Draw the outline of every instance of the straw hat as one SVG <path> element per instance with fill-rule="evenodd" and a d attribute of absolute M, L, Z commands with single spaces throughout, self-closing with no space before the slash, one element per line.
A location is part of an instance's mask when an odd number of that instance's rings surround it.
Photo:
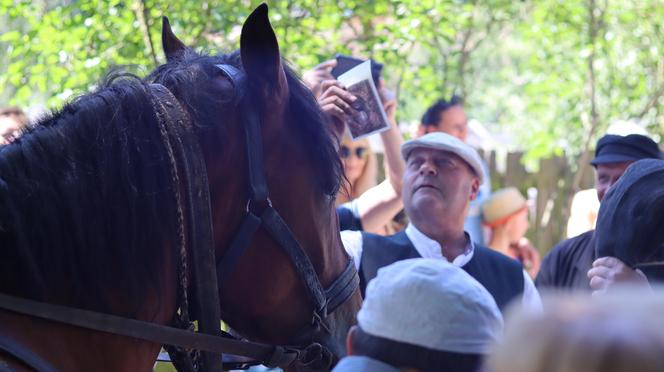
<path fill-rule="evenodd" d="M 482 215 L 484 224 L 490 227 L 495 227 L 503 224 L 512 216 L 526 208 L 527 208 L 527 201 L 515 187 L 509 187 L 504 189 L 499 190 L 492 194 L 490 198 L 482 205 Z"/>

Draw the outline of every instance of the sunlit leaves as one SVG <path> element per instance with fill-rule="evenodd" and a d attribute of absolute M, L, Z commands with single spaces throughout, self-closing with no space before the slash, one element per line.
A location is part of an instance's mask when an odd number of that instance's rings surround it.
<path fill-rule="evenodd" d="M 588 0 L 489 0 L 477 1 L 455 0 L 333 0 L 269 0 L 271 20 L 278 36 L 282 52 L 297 70 L 306 69 L 339 53 L 375 58 L 385 64 L 384 78 L 399 94 L 399 121 L 416 122 L 431 102 L 454 93 L 465 94 L 469 114 L 494 130 L 512 133 L 531 160 L 565 150 L 570 156 L 579 151 L 587 133 L 590 108 L 588 81 L 588 56 L 594 51 L 595 84 L 600 126 L 596 136 L 615 120 L 638 118 L 654 132 L 664 136 L 664 29 L 664 0 L 609 1 L 597 40 L 590 41 Z M 187 44 L 204 51 L 230 51 L 238 48 L 241 23 L 260 0 L 219 1 L 215 0 L 166 1 L 162 0 L 52 1 L 0 0 L 0 97 L 13 104 L 28 105 L 45 99 L 49 107 L 89 90 L 114 66 L 123 66 L 128 71 L 143 75 L 155 67 L 153 51 L 158 63 L 163 62 L 160 40 L 161 16 L 168 15 L 177 35 Z M 605 0 L 596 0 L 598 9 L 604 6 Z"/>

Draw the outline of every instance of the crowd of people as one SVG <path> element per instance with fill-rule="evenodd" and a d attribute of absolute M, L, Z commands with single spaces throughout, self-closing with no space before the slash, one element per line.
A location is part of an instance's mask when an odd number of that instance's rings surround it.
<path fill-rule="evenodd" d="M 657 357 L 664 351 L 664 322 L 659 321 L 659 311 L 664 310 L 664 291 L 657 286 L 664 249 L 663 185 L 664 157 L 657 143 L 646 135 L 604 135 L 599 139 L 591 164 L 595 171 L 595 185 L 600 203 L 599 217 L 621 213 L 619 208 L 631 208 L 630 217 L 558 243 L 555 247 L 535 247 L 524 237 L 529 227 L 529 202 L 515 186 L 492 191 L 489 170 L 479 153 L 466 142 L 469 131 L 463 98 L 438 99 L 424 112 L 415 138 L 405 142 L 396 121 L 397 99 L 381 79 L 376 86 L 390 128 L 377 135 L 381 137 L 385 179 L 379 180 L 379 161 L 368 138 L 351 139 L 344 124 L 355 115 L 354 96 L 331 73 L 336 61 L 330 60 L 305 73 L 302 78 L 329 119 L 330 131 L 336 138 L 344 172 L 343 186 L 335 198 L 343 244 L 358 270 L 364 303 L 347 338 L 347 356 L 338 363 L 334 371 L 651 371 L 663 371 Z M 27 122 L 25 115 L 15 108 L 0 110 L 0 145 L 13 141 Z M 631 237 L 639 231 L 650 231 L 648 254 L 636 264 L 629 253 Z M 642 166 L 648 158 L 649 173 L 630 171 Z M 622 247 L 612 247 L 610 241 L 621 241 Z M 609 194 L 612 203 L 603 203 Z M 539 252 L 550 252 L 541 259 Z"/>
<path fill-rule="evenodd" d="M 538 247 L 544 252 L 550 251 L 542 260 L 538 249 L 525 238 L 529 225 L 529 203 L 515 185 L 492 192 L 488 168 L 476 150 L 466 143 L 469 130 L 462 98 L 438 99 L 424 112 L 415 138 L 404 143 L 395 121 L 396 103 L 382 81 L 377 86 L 392 128 L 380 134 L 383 143 L 386 180 L 379 184 L 376 179 L 376 158 L 365 138 L 353 142 L 344 130 L 344 122 L 351 117 L 353 96 L 329 73 L 335 62 L 329 60 L 303 75 L 304 82 L 310 87 L 338 137 L 347 183 L 337 198 L 342 240 L 358 271 L 364 302 L 347 342 L 348 356 L 340 361 L 335 371 L 604 371 L 661 370 L 655 356 L 664 349 L 664 327 L 656 320 L 664 295 L 656 284 L 659 277 L 645 269 L 662 264 L 658 260 L 635 265 L 619 253 L 629 249 L 599 250 L 595 230 L 564 241 L 553 247 Z M 593 161 L 598 199 L 602 201 L 629 167 L 639 167 L 642 159 L 656 159 L 655 166 L 664 169 L 664 157 L 655 140 L 644 135 L 617 136 L 608 134 L 599 139 Z M 617 227 L 603 229 L 606 241 L 619 234 L 627 237 L 637 224 L 652 224 L 652 231 L 664 231 L 662 218 L 634 218 Z M 615 209 L 637 197 L 632 188 L 627 191 L 613 190 L 619 200 L 611 205 Z M 652 233 L 652 251 L 664 251 L 663 234 Z M 638 207 L 655 210 L 663 208 L 661 198 Z M 648 183 L 653 190 L 664 186 L 650 172 Z M 399 227 L 393 219 L 402 208 L 407 221 Z M 630 291 L 619 290 L 630 285 Z"/>

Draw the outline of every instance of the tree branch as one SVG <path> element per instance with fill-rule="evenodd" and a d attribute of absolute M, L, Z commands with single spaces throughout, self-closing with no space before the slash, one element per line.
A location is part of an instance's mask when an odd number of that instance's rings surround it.
<path fill-rule="evenodd" d="M 656 106 L 659 100 L 664 94 L 664 86 L 660 86 L 660 88 L 656 90 L 656 91 L 650 98 L 644 107 L 636 116 L 636 118 L 641 119 L 654 107 Z"/>
<path fill-rule="evenodd" d="M 589 97 L 590 101 L 590 125 L 586 134 L 579 160 L 579 168 L 574 177 L 568 199 L 567 205 L 571 206 L 571 199 L 575 193 L 579 191 L 582 176 L 589 163 L 591 141 L 600 123 L 600 116 L 597 103 L 597 95 L 596 78 L 594 62 L 597 50 L 596 46 L 597 40 L 597 36 L 601 27 L 605 25 L 603 18 L 598 19 L 595 14 L 596 6 L 596 0 L 588 0 L 589 26 L 589 42 L 591 47 L 591 51 L 588 57 L 587 64 Z M 600 11 L 599 16 L 604 17 L 609 3 L 605 1 L 605 8 Z"/>
<path fill-rule="evenodd" d="M 660 82 L 663 74 L 664 60 L 660 59 L 657 64 L 657 70 L 655 73 L 654 81 L 659 88 L 655 91 L 646 104 L 640 112 L 635 116 L 641 120 L 652 108 L 656 106 L 659 100 L 664 94 L 664 86 Z"/>
<path fill-rule="evenodd" d="M 474 8 L 471 17 L 470 22 L 463 36 L 460 51 L 460 55 L 458 67 L 458 73 L 459 85 L 461 90 L 461 94 L 465 99 L 466 94 L 465 79 L 466 64 L 468 63 L 469 58 L 472 51 L 468 49 L 468 45 L 472 35 L 473 35 L 473 28 L 474 24 L 475 12 L 476 8 Z"/>
<path fill-rule="evenodd" d="M 406 69 L 406 67 L 412 67 L 405 63 L 401 63 L 398 69 L 395 91 L 398 100 L 399 99 L 403 81 L 403 77 Z M 399 48 L 399 50 L 404 50 L 403 56 L 408 56 L 413 47 L 415 43 L 412 40 L 407 42 L 407 45 L 402 48 Z"/>
<path fill-rule="evenodd" d="M 148 11 L 144 0 L 135 0 L 131 7 L 138 21 L 140 30 L 142 34 L 144 44 L 146 48 L 147 48 L 156 68 L 159 64 L 154 47 L 150 34 L 149 24 L 147 21 L 148 15 Z"/>

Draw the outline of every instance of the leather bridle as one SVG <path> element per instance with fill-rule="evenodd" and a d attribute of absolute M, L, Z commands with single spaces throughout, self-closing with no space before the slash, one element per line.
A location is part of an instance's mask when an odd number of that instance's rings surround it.
<path fill-rule="evenodd" d="M 248 162 L 249 194 L 245 217 L 230 246 L 217 264 L 217 273 L 220 284 L 224 283 L 231 275 L 239 259 L 247 249 L 252 238 L 261 225 L 287 254 L 293 263 L 300 279 L 304 284 L 310 299 L 314 306 L 311 323 L 326 328 L 325 321 L 328 315 L 347 300 L 358 287 L 359 279 L 354 263 L 351 258 L 344 270 L 328 289 L 323 289 L 312 263 L 287 225 L 274 208 L 268 194 L 263 161 L 263 148 L 260 118 L 256 110 L 249 107 L 249 100 L 244 97 L 245 74 L 235 67 L 228 65 L 216 65 L 229 78 L 239 95 L 239 100 L 245 114 L 242 125 L 245 129 L 246 151 Z M 255 212 L 253 206 L 263 206 L 262 212 Z"/>
<path fill-rule="evenodd" d="M 359 286 L 359 278 L 352 259 L 330 287 L 323 289 L 312 263 L 291 231 L 271 203 L 265 176 L 261 130 L 261 117 L 251 105 L 244 72 L 230 65 L 215 65 L 234 86 L 235 102 L 244 114 L 241 119 L 245 134 L 249 187 L 249 194 L 245 216 L 229 247 L 221 258 L 215 259 L 208 180 L 203 156 L 188 115 L 174 95 L 162 84 L 150 84 L 154 108 L 157 115 L 164 144 L 169 155 L 176 190 L 183 184 L 185 188 L 184 198 L 177 191 L 175 198 L 180 222 L 187 221 L 187 237 L 181 236 L 179 247 L 179 311 L 172 327 L 90 311 L 61 306 L 0 294 L 0 308 L 11 311 L 84 328 L 156 342 L 165 345 L 179 370 L 217 371 L 222 370 L 222 352 L 245 357 L 271 367 L 307 369 L 315 370 L 330 368 L 331 352 L 318 344 L 286 346 L 278 346 L 240 340 L 220 330 L 220 305 L 218 285 L 228 280 L 258 229 L 262 227 L 278 244 L 290 258 L 298 276 L 303 283 L 314 309 L 310 323 L 302 330 L 302 334 L 323 330 L 330 333 L 326 317 L 349 299 Z M 0 351 L 5 351 L 32 366 L 43 366 L 44 361 L 17 343 L 0 339 Z M 188 287 L 193 287 L 199 332 L 194 332 L 189 318 Z M 186 283 L 189 262 L 195 273 L 193 286 Z M 237 363 L 224 364 L 223 368 L 238 368 Z M 191 350 L 200 351 L 200 359 L 192 356 Z M 185 231 L 184 226 L 180 226 L 180 233 Z M 187 251 L 191 252 L 191 258 L 187 257 Z"/>

